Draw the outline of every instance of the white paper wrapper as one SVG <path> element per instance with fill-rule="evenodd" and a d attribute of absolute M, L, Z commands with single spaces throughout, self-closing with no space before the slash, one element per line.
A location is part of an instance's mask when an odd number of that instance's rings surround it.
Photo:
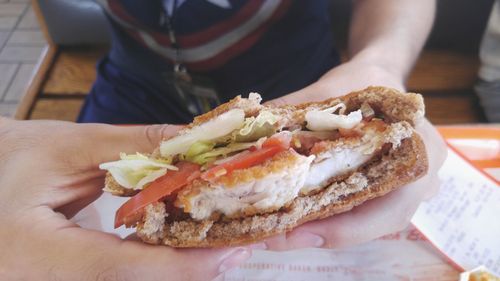
<path fill-rule="evenodd" d="M 445 280 L 458 280 L 459 272 L 437 255 L 434 249 L 419 233 L 415 228 L 410 227 L 406 230 L 358 246 L 340 250 L 316 249 L 308 249 L 285 252 L 255 251 L 253 257 L 243 265 L 225 274 L 224 281 L 267 281 L 338 280 Z"/>
<path fill-rule="evenodd" d="M 500 188 L 494 183 L 450 150 L 448 158 L 440 174 L 444 184 L 438 195 L 428 202 L 422 204 L 413 220 L 414 224 L 431 240 L 432 244 L 428 241 L 413 227 L 399 233 L 392 234 L 368 243 L 342 250 L 308 249 L 286 252 L 254 251 L 254 255 L 247 263 L 223 275 L 224 281 L 252 281 L 353 280 L 427 280 L 454 281 L 459 279 L 460 267 L 468 269 L 484 264 L 497 275 L 500 267 L 500 194 Z M 127 198 L 120 198 L 105 194 L 77 215 L 73 220 L 85 227 L 115 233 L 125 238 L 134 229 L 113 229 L 114 213 Z M 447 260 L 453 260 L 458 266 L 453 267 Z"/>

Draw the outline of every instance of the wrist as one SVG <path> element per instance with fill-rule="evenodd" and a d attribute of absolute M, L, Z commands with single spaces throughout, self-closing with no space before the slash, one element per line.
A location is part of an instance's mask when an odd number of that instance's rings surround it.
<path fill-rule="evenodd" d="M 382 50 L 376 47 L 372 47 L 370 48 L 366 48 L 356 53 L 349 61 L 349 63 L 357 64 L 362 65 L 383 71 L 389 74 L 399 81 L 403 84 L 411 68 L 412 63 L 408 62 L 408 60 L 403 53 L 395 52 L 391 52 L 387 50 Z"/>

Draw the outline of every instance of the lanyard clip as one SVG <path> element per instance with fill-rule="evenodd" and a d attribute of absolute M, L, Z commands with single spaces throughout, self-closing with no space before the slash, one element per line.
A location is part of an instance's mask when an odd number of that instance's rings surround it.
<path fill-rule="evenodd" d="M 183 64 L 179 63 L 175 63 L 174 66 L 174 72 L 175 78 L 181 80 L 185 82 L 192 82 L 192 78 L 187 71 L 186 67 Z"/>

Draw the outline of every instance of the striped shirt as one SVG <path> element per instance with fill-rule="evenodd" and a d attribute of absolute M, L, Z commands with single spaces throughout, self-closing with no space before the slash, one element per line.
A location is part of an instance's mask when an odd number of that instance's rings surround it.
<path fill-rule="evenodd" d="M 190 73 L 207 77 L 215 83 L 222 102 L 226 101 L 236 95 L 255 91 L 261 93 L 265 101 L 300 89 L 312 83 L 328 70 L 339 63 L 338 55 L 333 46 L 328 0 L 214 0 L 96 0 L 104 9 L 111 25 L 113 44 L 105 63 L 117 66 L 115 72 L 123 72 L 124 76 L 135 78 L 124 81 L 129 85 L 132 81 L 148 81 L 147 87 L 161 87 L 161 82 L 173 68 L 173 62 L 177 59 L 183 62 Z M 112 78 L 106 77 L 106 67 L 101 67 L 97 75 L 105 77 L 107 82 L 119 84 L 119 74 Z M 166 22 L 168 16 L 180 51 L 176 53 Z"/>

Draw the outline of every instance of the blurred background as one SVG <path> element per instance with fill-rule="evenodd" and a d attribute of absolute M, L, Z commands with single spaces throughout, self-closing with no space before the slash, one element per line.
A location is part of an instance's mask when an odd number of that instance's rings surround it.
<path fill-rule="evenodd" d="M 74 121 L 95 78 L 95 63 L 107 51 L 110 40 L 104 15 L 97 4 L 89 0 L 42 0 L 38 1 L 20 0 L 0 0 L 0 115 L 14 117 L 20 119 L 54 119 Z M 474 84 L 478 81 L 479 55 L 479 46 L 492 8 L 493 0 L 438 0 L 438 13 L 432 33 L 422 54 L 409 78 L 407 85 L 409 91 L 422 93 L 425 97 L 428 118 L 436 124 L 478 123 L 487 121 L 474 90 Z M 351 6 L 351 0 L 332 0 L 333 30 L 341 50 L 345 44 Z"/>

